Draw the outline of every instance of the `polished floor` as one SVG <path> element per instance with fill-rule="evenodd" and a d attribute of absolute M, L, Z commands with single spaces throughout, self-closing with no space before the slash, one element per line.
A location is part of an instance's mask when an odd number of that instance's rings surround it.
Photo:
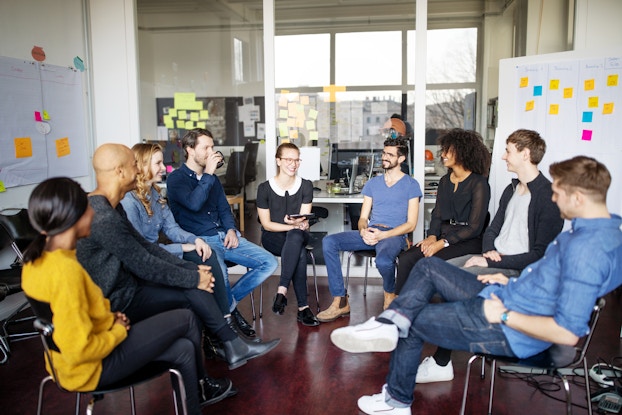
<path fill-rule="evenodd" d="M 352 311 L 351 317 L 311 328 L 296 324 L 296 306 L 288 306 L 284 315 L 278 316 L 270 311 L 271 301 L 278 283 L 278 277 L 273 276 L 264 285 L 264 314 L 253 323 L 263 339 L 281 338 L 281 344 L 269 354 L 232 371 L 223 362 L 208 360 L 205 365 L 210 375 L 216 377 L 228 376 L 239 390 L 238 395 L 204 409 L 203 414 L 249 414 L 326 415 L 359 414 L 356 403 L 359 396 L 379 392 L 388 370 L 389 353 L 378 353 L 357 355 L 345 353 L 333 346 L 329 339 L 330 332 L 337 327 L 363 322 L 380 311 L 382 304 L 382 287 L 377 280 L 371 281 L 366 298 L 363 297 L 362 279 L 351 279 L 350 295 Z M 12 343 L 12 354 L 8 363 L 0 366 L 0 414 L 35 414 L 39 381 L 45 375 L 40 342 L 37 338 Z M 493 414 L 564 414 L 565 405 L 545 396 L 524 380 L 510 379 L 497 379 Z M 452 360 L 457 377 L 451 382 L 420 385 L 416 388 L 412 414 L 457 414 L 460 407 L 468 352 L 455 352 Z M 622 355 L 622 343 L 619 336 L 622 322 L 622 301 L 620 294 L 610 294 L 588 357 L 590 366 L 598 360 L 607 361 Z M 138 414 L 173 414 L 168 378 L 164 376 L 137 388 Z M 61 392 L 51 384 L 45 390 L 44 414 L 67 414 L 73 411 L 74 395 Z M 476 369 L 472 375 L 467 414 L 483 414 L 487 413 L 488 379 L 481 381 Z M 128 393 L 120 392 L 107 396 L 95 406 L 95 414 L 130 414 Z M 320 302 L 324 309 L 330 301 L 326 278 L 320 278 Z M 576 384 L 573 388 L 575 403 L 585 405 L 584 393 Z M 239 307 L 244 315 L 251 319 L 250 302 L 246 298 Z M 550 381 L 549 377 L 541 376 L 534 379 L 544 385 Z M 588 413 L 585 409 L 574 407 L 574 414 Z M 434 350 L 430 344 L 423 352 L 427 355 Z M 310 304 L 316 308 L 314 296 L 310 295 Z M 293 292 L 289 295 L 291 304 L 295 304 Z M 254 239 L 252 230 L 248 233 L 249 239 Z M 562 394 L 558 392 L 553 395 L 559 398 Z M 257 223 L 249 219 L 246 223 Z"/>

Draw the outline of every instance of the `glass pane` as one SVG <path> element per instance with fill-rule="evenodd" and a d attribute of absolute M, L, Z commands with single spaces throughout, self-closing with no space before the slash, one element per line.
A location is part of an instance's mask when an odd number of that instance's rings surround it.
<path fill-rule="evenodd" d="M 475 93 L 475 89 L 468 89 L 463 89 L 428 90 L 426 93 L 426 130 L 431 129 L 465 128 L 465 118 L 473 117 L 474 105 L 467 97 Z M 408 92 L 408 118 L 412 119 L 414 112 L 414 92 Z"/>
<path fill-rule="evenodd" d="M 401 85 L 402 49 L 401 31 L 387 31 L 385 32 L 370 32 L 340 33 L 336 34 L 335 81 L 337 85 L 359 85 L 363 86 L 376 85 Z"/>
<path fill-rule="evenodd" d="M 426 77 L 427 83 L 448 83 L 475 82 L 476 78 L 477 46 L 477 28 L 465 28 L 463 29 L 454 29 L 432 30 L 428 32 L 427 63 L 427 73 Z"/>
<path fill-rule="evenodd" d="M 322 86 L 330 84 L 330 34 L 310 34 L 307 35 L 275 36 L 275 87 L 280 88 L 291 88 L 309 86 Z"/>

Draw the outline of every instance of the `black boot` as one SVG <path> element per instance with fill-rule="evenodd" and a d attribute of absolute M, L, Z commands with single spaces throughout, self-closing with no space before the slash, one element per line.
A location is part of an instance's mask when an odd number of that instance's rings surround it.
<path fill-rule="evenodd" d="M 233 386 L 231 381 L 225 378 L 213 379 L 206 376 L 199 380 L 199 397 L 200 405 L 204 406 L 216 403 L 228 397 L 236 395 L 238 391 Z"/>
<path fill-rule="evenodd" d="M 225 319 L 231 330 L 235 333 L 240 337 L 246 340 L 254 342 L 261 342 L 261 339 L 257 337 L 252 338 L 245 335 L 236 323 L 234 317 L 231 315 L 227 317 L 225 317 Z"/>
<path fill-rule="evenodd" d="M 287 304 L 287 299 L 284 294 L 277 293 L 275 296 L 274 303 L 273 301 L 272 311 L 276 314 L 282 315 L 284 313 L 285 307 Z"/>
<path fill-rule="evenodd" d="M 248 337 L 255 337 L 256 333 L 250 324 L 246 321 L 237 308 L 236 308 L 230 313 L 239 329 Z"/>
<path fill-rule="evenodd" d="M 222 343 L 219 339 L 214 336 L 209 334 L 205 329 L 203 332 L 203 348 L 204 354 L 206 359 L 213 360 L 221 360 L 226 361 L 226 357 L 224 351 Z"/>
<path fill-rule="evenodd" d="M 236 339 L 229 341 L 223 343 L 225 352 L 230 370 L 234 369 L 243 365 L 249 360 L 264 355 L 279 344 L 280 339 L 277 339 L 266 342 L 257 343 L 244 339 L 241 337 L 237 337 Z"/>

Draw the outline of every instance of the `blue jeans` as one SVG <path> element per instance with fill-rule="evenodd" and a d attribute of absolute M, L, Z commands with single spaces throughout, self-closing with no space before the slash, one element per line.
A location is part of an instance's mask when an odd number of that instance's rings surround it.
<path fill-rule="evenodd" d="M 344 296 L 346 293 L 340 259 L 339 255 L 340 251 L 376 250 L 376 265 L 383 280 L 383 285 L 384 291 L 392 293 L 395 292 L 395 259 L 398 255 L 406 246 L 406 236 L 400 236 L 392 237 L 381 241 L 374 246 L 367 245 L 363 240 L 358 231 L 348 231 L 329 235 L 323 238 L 322 244 L 324 257 L 327 269 L 330 293 L 334 296 Z"/>
<path fill-rule="evenodd" d="M 218 235 L 210 236 L 201 236 L 217 255 L 222 271 L 231 311 L 233 310 L 238 302 L 245 297 L 264 281 L 273 274 L 276 269 L 278 264 L 276 258 L 266 250 L 252 243 L 238 235 L 239 243 L 237 248 L 225 249 L 224 244 L 225 232 L 219 232 Z M 228 270 L 225 261 L 232 262 L 251 269 L 245 274 L 231 287 L 228 276 Z"/>
<path fill-rule="evenodd" d="M 473 353 L 480 352 L 515 357 L 499 324 L 492 324 L 487 321 L 483 309 L 484 299 L 476 296 L 485 286 L 477 280 L 475 275 L 453 266 L 436 257 L 429 257 L 417 262 L 400 294 L 379 317 L 391 320 L 398 328 L 400 337 L 397 347 L 392 353 L 387 380 L 389 397 L 386 402 L 395 407 L 409 407 L 413 402 L 416 377 L 424 341 L 452 350 L 465 350 Z M 430 300 L 437 292 L 445 302 L 430 304 Z"/>

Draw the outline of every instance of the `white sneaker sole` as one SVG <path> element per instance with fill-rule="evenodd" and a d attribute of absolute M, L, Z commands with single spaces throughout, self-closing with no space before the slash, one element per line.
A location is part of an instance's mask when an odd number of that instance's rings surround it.
<path fill-rule="evenodd" d="M 354 353 L 377 352 L 391 352 L 397 347 L 397 341 L 388 338 L 368 339 L 363 339 L 357 338 L 348 332 L 341 332 L 338 330 L 334 330 L 331 334 L 330 338 L 334 345 L 347 352 Z"/>

